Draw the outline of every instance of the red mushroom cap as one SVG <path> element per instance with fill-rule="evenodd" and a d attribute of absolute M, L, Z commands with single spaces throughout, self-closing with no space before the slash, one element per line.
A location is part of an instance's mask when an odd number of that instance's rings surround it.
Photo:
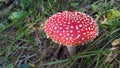
<path fill-rule="evenodd" d="M 88 15 L 84 13 L 73 11 L 75 12 L 69 11 L 64 11 L 62 12 L 56 13 L 56 14 L 52 16 L 46 21 L 45 26 L 44 28 L 46 33 L 48 37 L 52 39 L 55 42 L 66 46 L 70 45 L 68 46 L 77 46 L 79 44 L 83 44 L 88 42 L 94 39 L 98 34 L 98 27 L 94 20 Z"/>

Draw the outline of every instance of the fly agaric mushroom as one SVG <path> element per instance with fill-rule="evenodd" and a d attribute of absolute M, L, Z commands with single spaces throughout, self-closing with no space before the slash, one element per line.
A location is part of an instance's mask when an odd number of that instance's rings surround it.
<path fill-rule="evenodd" d="M 46 35 L 50 38 L 55 42 L 61 44 L 65 46 L 67 46 L 68 50 L 70 56 L 74 55 L 76 53 L 75 51 L 75 47 L 80 44 L 84 44 L 94 39 L 98 34 L 98 27 L 96 23 L 92 18 L 92 17 L 84 13 L 75 11 L 62 11 L 64 12 L 59 12 L 50 17 L 50 18 L 46 21 L 44 29 L 45 29 Z"/>

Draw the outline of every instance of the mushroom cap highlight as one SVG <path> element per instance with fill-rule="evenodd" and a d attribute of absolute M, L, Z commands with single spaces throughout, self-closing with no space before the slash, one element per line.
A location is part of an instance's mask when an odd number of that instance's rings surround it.
<path fill-rule="evenodd" d="M 96 23 L 91 16 L 88 15 L 82 12 L 72 11 L 74 12 L 70 11 L 62 11 L 64 12 L 59 12 L 55 14 L 50 17 L 49 18 L 45 23 L 44 29 L 46 33 L 46 35 L 50 38 L 55 42 L 66 46 L 77 46 L 77 45 L 86 43 L 94 39 L 98 34 L 98 27 Z"/>

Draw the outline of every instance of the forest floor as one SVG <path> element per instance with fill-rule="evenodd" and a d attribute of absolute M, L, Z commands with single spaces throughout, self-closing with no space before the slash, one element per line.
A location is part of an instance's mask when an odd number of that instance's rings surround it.
<path fill-rule="evenodd" d="M 0 0 L 0 68 L 31 68 L 29 67 L 38 68 L 120 68 L 120 60 L 119 55 L 120 51 L 119 50 L 119 46 L 117 46 L 117 48 L 111 45 L 120 45 L 120 0 L 69 0 L 21 0 Z M 92 41 L 84 45 L 81 45 L 77 46 L 77 54 L 70 58 L 66 47 L 58 44 L 52 41 L 51 39 L 47 38 L 43 28 L 44 26 L 45 21 L 52 15 L 58 12 L 65 11 L 72 11 L 70 10 L 76 11 L 83 12 L 92 16 L 97 23 L 99 27 L 99 35 Z M 110 59 L 107 61 L 105 61 L 107 57 L 107 60 L 110 55 Z M 113 48 L 114 51 L 110 50 Z M 116 40 L 118 41 L 113 41 Z"/>

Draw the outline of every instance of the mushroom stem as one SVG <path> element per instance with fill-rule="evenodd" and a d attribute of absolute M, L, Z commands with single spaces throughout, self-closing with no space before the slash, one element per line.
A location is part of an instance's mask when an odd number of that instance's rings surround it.
<path fill-rule="evenodd" d="M 70 57 L 76 54 L 76 46 L 67 46 L 67 47 L 69 54 Z"/>

